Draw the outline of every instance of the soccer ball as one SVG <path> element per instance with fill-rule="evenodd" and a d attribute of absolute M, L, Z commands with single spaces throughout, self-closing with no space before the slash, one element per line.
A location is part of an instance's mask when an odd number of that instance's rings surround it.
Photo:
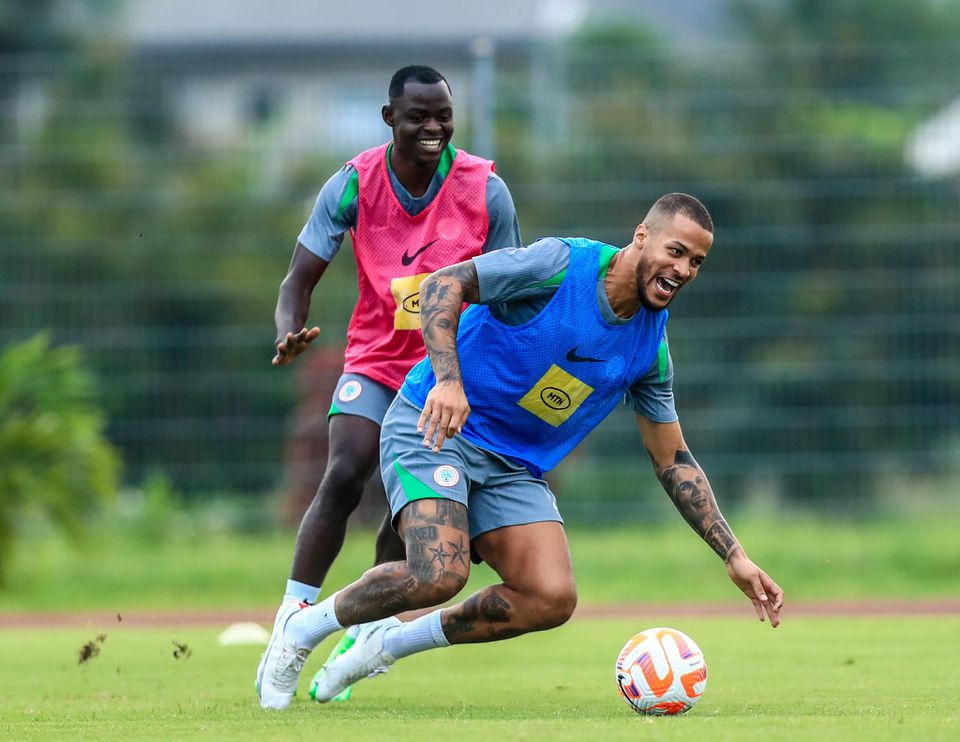
<path fill-rule="evenodd" d="M 641 715 L 674 715 L 686 712 L 696 703 L 706 686 L 707 669 L 703 653 L 695 642 L 681 631 L 672 628 L 656 627 L 639 632 L 625 644 L 617 659 L 615 667 L 617 685 L 621 696 L 632 709 Z"/>

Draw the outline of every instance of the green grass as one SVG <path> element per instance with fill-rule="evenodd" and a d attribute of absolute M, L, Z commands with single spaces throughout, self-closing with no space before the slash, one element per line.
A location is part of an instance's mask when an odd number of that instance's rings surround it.
<path fill-rule="evenodd" d="M 116 625 L 64 631 L 11 630 L 0 634 L 4 671 L 0 676 L 0 731 L 9 739 L 201 739 L 217 735 L 230 739 L 465 740 L 515 739 L 584 740 L 835 740 L 946 740 L 960 737 L 960 713 L 956 701 L 960 652 L 960 618 L 788 619 L 778 631 L 748 619 L 688 619 L 667 613 L 628 620 L 576 620 L 558 630 L 493 644 L 449 648 L 404 659 L 385 676 L 359 684 L 350 703 L 319 707 L 301 697 L 285 712 L 264 712 L 257 706 L 252 685 L 259 647 L 218 647 L 213 630 L 180 626 L 159 630 L 138 630 Z M 683 718 L 638 718 L 618 697 L 613 678 L 613 660 L 626 639 L 639 629 L 666 623 L 690 633 L 704 650 L 709 666 L 708 688 L 697 706 Z M 102 630 L 108 634 L 99 655 L 83 665 L 77 664 L 77 650 Z M 302 677 L 301 691 L 327 651 L 323 645 L 312 658 Z M 189 659 L 174 659 L 172 641 L 187 643 L 193 651 Z"/>
<path fill-rule="evenodd" d="M 50 535 L 17 541 L 6 588 L 0 592 L 0 612 L 43 610 L 53 611 L 206 608 L 268 608 L 277 602 L 288 573 L 294 538 L 293 531 L 241 534 L 208 529 L 181 516 L 174 526 L 148 533 L 101 527 L 79 548 Z M 960 564 L 960 544 L 952 518 L 838 522 L 797 519 L 734 520 L 733 525 L 753 558 L 784 587 L 788 600 L 876 597 L 898 598 L 955 597 Z M 743 600 L 728 581 L 718 559 L 678 517 L 665 522 L 612 528 L 571 528 L 569 533 L 581 603 L 732 601 Z M 350 582 L 371 565 L 372 533 L 352 532 L 326 583 L 333 590 Z M 490 583 L 495 578 L 487 567 L 474 568 L 471 587 Z"/>

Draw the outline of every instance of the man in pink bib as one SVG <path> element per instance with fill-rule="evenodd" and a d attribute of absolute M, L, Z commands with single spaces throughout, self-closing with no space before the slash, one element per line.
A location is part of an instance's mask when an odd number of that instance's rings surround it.
<path fill-rule="evenodd" d="M 277 639 L 276 627 L 289 605 L 317 602 L 323 580 L 342 546 L 348 517 L 357 506 L 367 480 L 378 465 L 380 427 L 387 409 L 410 368 L 425 356 L 419 316 L 419 284 L 431 272 L 489 251 L 522 245 L 514 204 L 505 183 L 494 173 L 493 163 L 451 146 L 454 128 L 452 95 L 446 79 L 431 67 L 413 66 L 397 70 L 389 85 L 389 103 L 382 108 L 382 118 L 392 131 L 392 141 L 356 155 L 323 186 L 310 218 L 300 234 L 288 272 L 281 285 L 275 316 L 277 331 L 275 365 L 290 364 L 320 333 L 319 327 L 305 327 L 312 292 L 341 244 L 344 232 L 351 231 L 357 267 L 359 295 L 348 329 L 343 373 L 337 385 L 329 415 L 329 456 L 324 476 L 299 528 L 291 571 L 270 644 Z M 375 563 L 400 560 L 405 556 L 403 543 L 391 528 L 387 517 L 378 533 Z M 273 708 L 272 689 L 283 688 L 286 679 L 273 677 L 263 683 L 264 664 L 262 660 L 256 680 L 261 705 Z M 347 651 L 355 637 L 347 633 L 332 655 Z M 349 687 L 337 698 L 347 700 Z"/>

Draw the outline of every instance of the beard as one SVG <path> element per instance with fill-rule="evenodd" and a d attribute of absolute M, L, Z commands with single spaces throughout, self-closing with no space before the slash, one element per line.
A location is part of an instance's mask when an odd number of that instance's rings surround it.
<path fill-rule="evenodd" d="M 661 305 L 656 305 L 650 302 L 647 297 L 644 291 L 640 296 L 641 305 L 648 311 L 654 312 L 666 309 L 673 300 L 674 296 L 672 296 Z"/>
<path fill-rule="evenodd" d="M 656 304 L 650 301 L 647 292 L 647 281 L 642 277 L 644 266 L 641 260 L 636 269 L 636 281 L 637 293 L 641 303 L 642 307 L 648 311 L 655 312 L 667 308 L 679 291 L 679 286 L 667 300 L 661 304 Z"/>

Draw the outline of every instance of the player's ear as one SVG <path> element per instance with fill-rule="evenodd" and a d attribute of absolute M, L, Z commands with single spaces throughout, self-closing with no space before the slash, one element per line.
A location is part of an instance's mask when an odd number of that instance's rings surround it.
<path fill-rule="evenodd" d="M 642 248 L 648 233 L 647 227 L 644 223 L 640 223 L 635 230 L 634 239 L 634 243 L 638 248 Z"/>
<path fill-rule="evenodd" d="M 381 110 L 381 115 L 384 122 L 391 128 L 393 128 L 394 124 L 393 110 L 391 105 L 384 105 Z"/>

